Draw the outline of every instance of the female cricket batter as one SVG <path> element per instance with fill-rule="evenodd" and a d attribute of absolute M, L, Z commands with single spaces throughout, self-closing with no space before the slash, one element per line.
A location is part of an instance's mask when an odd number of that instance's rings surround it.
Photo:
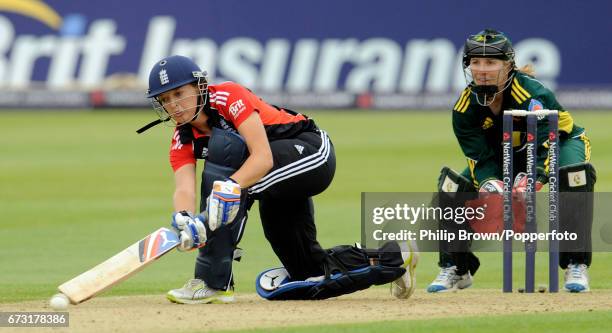
<path fill-rule="evenodd" d="M 487 29 L 467 38 L 464 46 L 463 65 L 468 84 L 453 107 L 452 116 L 453 130 L 469 166 L 459 175 L 449 168 L 443 168 L 439 181 L 439 195 L 441 202 L 446 198 L 444 192 L 449 192 L 448 188 L 455 188 L 454 192 L 471 191 L 494 193 L 503 193 L 502 171 L 502 122 L 503 110 L 533 110 L 544 109 L 559 110 L 560 157 L 559 164 L 560 192 L 593 192 L 596 176 L 594 168 L 590 164 L 591 147 L 584 129 L 576 124 L 571 116 L 557 101 L 554 94 L 535 78 L 529 65 L 520 70 L 516 67 L 512 42 L 503 32 Z M 591 263 L 590 235 L 592 220 L 592 201 L 574 200 L 561 194 L 560 224 L 561 230 L 580 231 L 580 248 L 572 248 L 572 252 L 561 252 L 559 265 L 565 272 L 565 290 L 572 292 L 589 291 L 589 281 L 587 270 Z M 472 283 L 472 276 L 479 268 L 479 260 L 469 249 L 469 243 L 457 241 L 440 250 L 440 273 L 427 288 L 429 293 L 468 288 Z M 514 167 L 515 171 L 514 192 L 524 192 L 527 182 L 525 169 L 525 117 L 514 117 L 513 145 L 515 157 Z M 537 190 L 547 182 L 548 150 L 548 127 L 546 119 L 538 119 Z M 443 186 L 449 179 L 460 186 Z"/>
<path fill-rule="evenodd" d="M 160 119 L 144 127 L 141 132 L 157 123 L 171 121 L 176 127 L 171 141 L 169 156 L 175 179 L 173 226 L 180 235 L 182 251 L 199 248 L 194 277 L 181 288 L 169 291 L 166 298 L 175 303 L 224 303 L 233 301 L 232 259 L 239 259 L 237 248 L 245 226 L 248 210 L 255 200 L 259 200 L 259 210 L 265 236 L 285 268 L 264 271 L 257 279 L 257 291 L 263 297 L 270 299 L 321 299 L 364 289 L 371 285 L 392 282 L 392 293 L 399 298 L 408 298 L 414 290 L 414 274 L 418 253 L 407 244 L 389 243 L 377 250 L 368 250 L 355 246 L 338 246 L 325 251 L 317 241 L 312 197 L 324 191 L 332 181 L 336 165 L 333 145 L 326 132 L 318 128 L 314 121 L 304 115 L 270 105 L 241 85 L 231 82 L 212 85 L 207 82 L 206 75 L 191 59 L 181 56 L 169 56 L 155 64 L 150 73 L 148 95 Z M 201 181 L 199 210 L 196 211 L 196 163 L 198 159 L 206 159 Z"/>

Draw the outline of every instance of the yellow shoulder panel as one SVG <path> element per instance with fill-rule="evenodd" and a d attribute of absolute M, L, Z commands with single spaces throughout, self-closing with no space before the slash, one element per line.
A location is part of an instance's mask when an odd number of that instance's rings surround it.
<path fill-rule="evenodd" d="M 572 130 L 573 129 L 574 121 L 571 115 L 568 111 L 560 111 L 559 114 L 559 131 L 561 131 L 569 134 Z"/>
<path fill-rule="evenodd" d="M 455 111 L 457 111 L 462 113 L 466 111 L 469 104 L 471 90 L 469 88 L 465 88 L 467 89 L 464 89 L 459 99 L 452 109 Z"/>
<path fill-rule="evenodd" d="M 516 77 L 515 77 L 511 86 L 511 96 L 515 99 L 518 104 L 520 104 L 524 103 L 527 99 L 531 97 L 531 95 L 521 86 Z"/>

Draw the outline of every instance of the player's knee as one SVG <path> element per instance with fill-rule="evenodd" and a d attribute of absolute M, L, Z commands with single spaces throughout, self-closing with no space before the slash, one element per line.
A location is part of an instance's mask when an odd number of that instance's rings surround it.
<path fill-rule="evenodd" d="M 476 190 L 472 182 L 468 179 L 462 175 L 450 168 L 446 166 L 441 169 L 440 175 L 438 179 L 438 191 L 441 192 L 451 193 L 458 192 L 475 192 Z"/>
<path fill-rule="evenodd" d="M 438 180 L 438 192 L 434 194 L 432 201 L 432 206 L 441 207 L 459 207 L 464 205 L 466 201 L 473 199 L 478 192 L 470 180 L 448 167 L 443 167 Z"/>
<path fill-rule="evenodd" d="M 591 192 L 594 190 L 594 186 L 596 182 L 596 170 L 590 163 L 586 162 L 564 166 L 559 168 L 559 189 L 563 192 Z"/>
<path fill-rule="evenodd" d="M 213 128 L 208 145 L 207 160 L 202 173 L 201 204 L 201 211 L 205 210 L 206 198 L 210 195 L 214 182 L 218 180 L 226 180 L 235 172 L 240 168 L 248 156 L 248 149 L 242 137 L 235 133 L 217 128 Z M 248 192 L 244 191 L 245 195 Z"/>
<path fill-rule="evenodd" d="M 208 145 L 208 150 L 207 163 L 213 163 L 225 167 L 236 169 L 240 168 L 248 156 L 248 148 L 243 138 L 239 134 L 217 128 L 213 128 Z"/>
<path fill-rule="evenodd" d="M 285 268 L 279 268 L 267 270 L 259 274 L 256 281 L 257 291 L 260 296 L 269 300 L 310 299 L 324 299 L 342 295 L 365 289 L 373 285 L 385 284 L 393 281 L 405 273 L 406 269 L 402 267 L 401 251 L 398 244 L 394 242 L 388 242 L 383 248 L 376 250 L 366 250 L 353 246 L 338 246 L 328 250 L 328 257 L 325 263 L 325 275 L 304 280 L 292 280 Z M 370 264 L 370 257 L 379 260 L 374 264 Z"/>

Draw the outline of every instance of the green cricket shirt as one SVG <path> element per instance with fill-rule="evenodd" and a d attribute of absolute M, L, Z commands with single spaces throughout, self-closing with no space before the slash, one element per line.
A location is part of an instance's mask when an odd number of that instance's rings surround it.
<path fill-rule="evenodd" d="M 502 165 L 502 127 L 503 111 L 498 115 L 494 115 L 489 107 L 480 105 L 468 86 L 463 92 L 453 107 L 452 120 L 454 133 L 463 152 L 466 157 L 472 180 L 477 188 L 482 183 L 490 179 L 501 179 Z M 569 136 L 579 135 L 584 129 L 574 124 L 573 116 L 561 106 L 552 92 L 536 79 L 517 70 L 510 85 L 503 93 L 502 110 L 533 110 L 546 109 L 559 111 L 559 132 L 561 141 Z M 542 117 L 538 122 L 537 151 L 537 163 L 538 181 L 546 182 L 548 150 L 548 125 L 546 117 Z M 524 154 L 526 141 L 526 117 L 514 117 L 513 145 L 515 154 Z"/>

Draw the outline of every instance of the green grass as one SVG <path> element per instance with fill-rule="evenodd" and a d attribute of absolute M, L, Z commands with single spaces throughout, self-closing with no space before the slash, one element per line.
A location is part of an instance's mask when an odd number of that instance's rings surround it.
<path fill-rule="evenodd" d="M 397 332 L 426 333 L 434 332 L 475 333 L 532 332 L 547 333 L 570 332 L 602 332 L 612 320 L 612 311 L 594 311 L 590 312 L 575 312 L 568 315 L 567 313 L 527 314 L 481 317 L 463 317 L 455 319 L 434 319 L 376 322 L 349 324 L 272 328 L 234 331 L 224 331 L 226 332 L 271 332 L 303 333 L 318 332 L 329 332 L 340 333 L 344 332 L 359 333 L 393 333 Z"/>
<path fill-rule="evenodd" d="M 0 302 L 14 302 L 31 299 L 42 299 L 51 295 L 59 284 L 104 260 L 158 227 L 168 225 L 172 208 L 173 177 L 167 158 L 171 130 L 161 126 L 137 136 L 134 131 L 153 117 L 153 112 L 114 111 L 110 112 L 23 112 L 0 112 L 0 171 L 0 234 L 2 274 L 0 278 Z M 456 169 L 463 168 L 465 162 L 451 131 L 449 114 L 445 112 L 322 112 L 308 113 L 332 136 L 338 160 L 336 177 L 330 189 L 315 199 L 319 238 L 324 247 L 357 241 L 360 236 L 360 192 L 371 191 L 433 192 L 441 165 L 448 165 Z M 109 294 L 160 294 L 181 284 L 192 275 L 194 254 L 172 253 L 133 278 L 113 289 Z M 253 210 L 241 245 L 246 251 L 243 261 L 234 265 L 238 292 L 254 292 L 254 277 L 260 270 L 279 264 L 264 238 L 256 209 Z M 598 169 L 598 191 L 612 191 L 612 170 L 605 167 L 612 164 L 612 132 L 607 128 L 612 121 L 612 112 L 576 112 L 573 117 L 587 129 L 593 145 L 593 162 Z M 500 254 L 488 253 L 481 256 L 483 264 L 477 280 L 477 288 L 500 288 Z M 596 253 L 591 274 L 593 288 L 612 288 L 612 277 L 611 254 Z M 424 254 L 418 273 L 421 288 L 436 275 L 436 254 Z M 546 257 L 540 255 L 538 267 L 545 267 Z M 541 269 L 537 278 L 546 281 L 546 271 Z"/>

